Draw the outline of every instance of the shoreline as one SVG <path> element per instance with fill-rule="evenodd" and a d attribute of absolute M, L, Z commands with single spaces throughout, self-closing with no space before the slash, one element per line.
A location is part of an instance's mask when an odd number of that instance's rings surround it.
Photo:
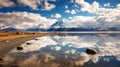
<path fill-rule="evenodd" d="M 28 36 L 24 37 L 17 38 L 9 40 L 1 41 L 0 42 L 0 57 L 2 57 L 6 54 L 11 50 L 18 46 L 19 46 L 23 43 L 29 40 L 36 39 L 34 38 L 39 37 L 51 35 L 55 35 L 55 33 L 40 33 L 42 34 Z"/>

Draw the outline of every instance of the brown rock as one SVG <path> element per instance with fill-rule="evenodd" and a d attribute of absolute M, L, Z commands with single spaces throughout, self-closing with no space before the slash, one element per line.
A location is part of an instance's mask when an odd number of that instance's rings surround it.
<path fill-rule="evenodd" d="M 23 50 L 23 47 L 17 47 L 17 50 Z"/>
<path fill-rule="evenodd" d="M 32 43 L 27 43 L 25 44 L 30 45 Z"/>
<path fill-rule="evenodd" d="M 1 57 L 0 60 L 0 61 L 4 61 Z"/>
<path fill-rule="evenodd" d="M 37 41 L 39 39 L 34 39 Z"/>

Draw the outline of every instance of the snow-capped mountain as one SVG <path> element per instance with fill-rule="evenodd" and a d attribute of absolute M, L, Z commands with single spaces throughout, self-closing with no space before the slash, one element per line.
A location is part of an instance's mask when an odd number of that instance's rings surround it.
<path fill-rule="evenodd" d="M 42 25 L 41 25 L 31 28 L 30 28 L 25 31 L 120 31 L 120 28 L 113 27 L 107 28 L 109 27 L 99 27 L 95 24 L 94 24 L 91 22 L 89 22 L 90 24 L 83 22 L 76 21 L 75 23 L 75 20 L 71 20 L 71 21 L 66 19 L 62 19 L 60 20 L 59 20 L 54 23 L 46 29 L 42 27 L 44 26 Z"/>
<path fill-rule="evenodd" d="M 81 21 L 72 20 L 62 19 L 58 21 L 52 25 L 50 27 L 48 30 L 49 31 L 120 31 L 120 28 L 116 27 L 103 27 L 105 26 L 101 27 L 103 26 L 100 27 L 96 25 L 98 23 L 94 24 L 93 23 L 91 20 L 89 23 L 85 23 L 84 21 L 79 22 Z M 89 20 L 88 19 L 88 21 L 89 21 Z M 75 23 L 75 21 L 76 21 L 76 22 Z"/>
<path fill-rule="evenodd" d="M 50 28 L 66 28 L 67 24 L 67 20 L 63 19 L 60 20 L 56 22 L 52 25 L 51 24 Z"/>
<path fill-rule="evenodd" d="M 56 22 L 49 26 L 45 25 L 41 24 L 36 25 L 38 26 L 31 27 L 27 29 L 23 29 L 26 31 L 120 31 L 120 28 L 114 27 L 108 27 L 110 28 L 106 27 L 99 27 L 95 24 L 97 26 L 93 26 L 95 25 L 91 22 L 88 22 L 91 24 L 86 23 L 82 21 L 80 22 L 81 21 L 72 20 L 63 19 L 56 21 Z M 0 30 L 11 31 L 15 31 L 20 30 L 15 27 L 0 27 Z M 46 26 L 46 28 L 44 27 Z"/>
<path fill-rule="evenodd" d="M 75 22 L 71 20 L 64 19 L 60 19 L 62 20 L 59 20 L 49 27 L 52 28 L 77 28 L 81 26 L 80 24 L 82 23 L 78 22 Z"/>
<path fill-rule="evenodd" d="M 74 22 L 72 19 L 71 21 L 66 19 L 62 19 L 58 21 L 49 27 L 48 31 L 89 31 L 94 29 L 89 27 L 90 26 L 86 27 L 83 27 L 81 24 L 81 22 Z"/>

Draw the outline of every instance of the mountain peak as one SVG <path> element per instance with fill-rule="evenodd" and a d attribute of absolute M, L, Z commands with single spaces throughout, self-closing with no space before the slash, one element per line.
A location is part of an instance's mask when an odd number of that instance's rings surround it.
<path fill-rule="evenodd" d="M 53 25 L 52 24 L 50 28 L 65 28 L 66 24 L 67 23 L 65 19 L 60 19 L 62 20 L 59 20 L 55 23 Z"/>

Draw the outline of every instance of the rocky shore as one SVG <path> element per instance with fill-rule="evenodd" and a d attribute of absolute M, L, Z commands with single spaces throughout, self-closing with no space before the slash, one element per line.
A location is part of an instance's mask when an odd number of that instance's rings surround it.
<path fill-rule="evenodd" d="M 29 36 L 27 37 L 19 38 L 14 40 L 4 41 L 0 42 L 0 56 L 3 56 L 7 53 L 12 49 L 16 47 L 17 46 L 18 46 L 26 41 L 33 39 L 37 37 L 40 37 L 38 36 Z"/>

